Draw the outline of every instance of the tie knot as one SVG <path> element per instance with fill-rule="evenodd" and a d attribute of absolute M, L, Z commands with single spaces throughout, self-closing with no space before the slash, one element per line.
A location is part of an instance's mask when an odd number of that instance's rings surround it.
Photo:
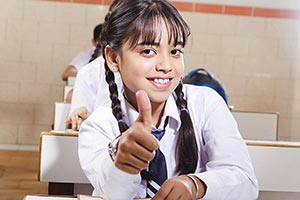
<path fill-rule="evenodd" d="M 165 130 L 152 130 L 151 132 L 158 140 L 162 140 L 161 139 L 163 136 L 165 132 Z"/>

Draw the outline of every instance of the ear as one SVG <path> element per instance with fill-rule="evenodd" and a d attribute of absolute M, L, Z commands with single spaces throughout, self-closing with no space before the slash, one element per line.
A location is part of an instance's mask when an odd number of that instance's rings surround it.
<path fill-rule="evenodd" d="M 108 44 L 105 48 L 105 56 L 107 64 L 109 68 L 112 72 L 118 72 L 119 68 L 118 70 L 117 56 L 114 51 L 113 51 L 109 45 Z"/>
<path fill-rule="evenodd" d="M 91 42 L 94 47 L 98 46 L 97 45 L 97 41 L 96 41 L 93 39 L 91 39 Z"/>

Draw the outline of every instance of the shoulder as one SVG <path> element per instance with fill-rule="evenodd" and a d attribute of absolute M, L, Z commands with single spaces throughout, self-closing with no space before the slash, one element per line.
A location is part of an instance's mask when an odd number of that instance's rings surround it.
<path fill-rule="evenodd" d="M 183 84 L 183 91 L 187 99 L 196 100 L 203 100 L 207 98 L 215 98 L 217 95 L 217 93 L 212 89 L 208 87 L 204 86 L 198 86 L 187 84 Z"/>
<path fill-rule="evenodd" d="M 214 90 L 208 87 L 204 86 L 197 86 L 186 84 L 184 84 L 183 89 L 183 91 L 189 106 L 189 109 L 193 110 L 197 110 L 197 112 L 203 112 L 206 110 L 212 109 L 220 105 L 227 107 L 226 104 L 220 95 Z"/>

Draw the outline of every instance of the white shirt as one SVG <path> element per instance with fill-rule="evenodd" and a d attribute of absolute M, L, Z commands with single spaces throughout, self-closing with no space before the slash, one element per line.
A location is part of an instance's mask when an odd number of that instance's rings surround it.
<path fill-rule="evenodd" d="M 95 48 L 96 47 L 91 47 L 89 48 L 85 51 L 84 52 L 80 52 L 79 54 L 74 57 L 69 65 L 71 65 L 75 67 L 77 71 L 78 71 L 89 62 L 94 52 Z"/>
<path fill-rule="evenodd" d="M 105 79 L 105 75 L 104 60 L 102 56 L 101 56 L 96 59 L 87 65 L 78 72 L 74 86 L 71 106 L 70 111 L 70 115 L 74 109 L 82 106 L 86 106 L 89 112 L 91 113 L 99 106 L 110 106 L 110 102 L 109 94 L 108 85 Z M 119 73 L 114 73 L 115 77 L 115 81 L 119 89 L 119 95 L 123 87 L 122 81 Z"/>
<path fill-rule="evenodd" d="M 248 151 L 245 143 L 241 137 L 236 123 L 234 119 L 222 98 L 213 90 L 209 88 L 200 86 L 184 85 L 184 92 L 187 99 L 189 112 L 194 126 L 199 152 L 199 159 L 195 174 L 198 177 L 207 185 L 207 190 L 203 199 L 210 200 L 247 200 L 257 199 L 258 193 L 258 186 Z M 94 195 L 98 195 L 110 200 L 128 200 L 134 197 L 143 199 L 146 195 L 146 182 L 141 180 L 140 174 L 134 175 L 126 173 L 116 168 L 109 155 L 107 147 L 108 143 L 119 135 L 119 129 L 116 120 L 109 107 L 97 109 L 82 125 L 79 135 L 79 156 L 81 165 L 84 171 L 94 188 Z M 169 115 L 169 121 L 164 135 L 160 141 L 160 148 L 166 159 L 168 178 L 178 175 L 175 172 L 176 163 L 175 158 L 175 145 L 179 127 L 181 123 L 178 109 L 173 94 L 167 100 L 164 112 L 159 129 L 163 126 L 164 119 Z M 131 124 L 136 120 L 138 114 L 122 97 L 121 104 L 126 123 Z"/>

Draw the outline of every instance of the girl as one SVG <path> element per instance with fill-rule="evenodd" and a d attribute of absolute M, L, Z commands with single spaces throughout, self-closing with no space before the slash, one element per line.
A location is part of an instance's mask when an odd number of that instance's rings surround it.
<path fill-rule="evenodd" d="M 110 95 L 112 103 L 111 108 L 105 107 L 98 108 L 82 125 L 79 135 L 79 157 L 83 169 L 94 188 L 94 195 L 98 195 L 110 200 L 129 200 L 135 198 L 153 197 L 153 200 L 189 200 L 202 198 L 218 200 L 227 199 L 238 200 L 256 199 L 258 194 L 258 187 L 246 146 L 239 133 L 237 126 L 224 101 L 214 90 L 206 87 L 187 85 L 182 85 L 181 80 L 184 71 L 183 52 L 186 41 L 190 33 L 187 25 L 178 12 L 171 4 L 164 0 L 129 0 L 113 9 L 104 25 L 103 39 L 106 74 L 106 79 L 109 85 Z M 120 72 L 124 86 L 123 93 L 118 99 L 118 91 L 114 79 L 114 72 Z"/>

